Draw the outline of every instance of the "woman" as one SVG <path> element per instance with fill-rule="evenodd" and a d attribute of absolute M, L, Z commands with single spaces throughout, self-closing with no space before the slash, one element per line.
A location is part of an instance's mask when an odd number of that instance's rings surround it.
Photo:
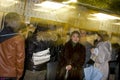
<path fill-rule="evenodd" d="M 98 37 L 96 43 L 96 48 L 91 50 L 92 54 L 92 58 L 95 62 L 95 64 L 94 64 L 96 68 L 98 68 L 101 72 L 103 75 L 102 80 L 107 80 L 108 76 L 109 69 L 108 62 L 109 62 L 111 58 L 111 54 L 112 50 L 111 47 L 111 43 L 108 41 L 109 37 L 109 36 L 104 34 L 102 35 L 103 34 L 98 34 Z"/>
<path fill-rule="evenodd" d="M 59 63 L 59 77 L 58 75 L 57 80 L 82 80 L 82 73 L 83 67 L 85 60 L 85 47 L 79 43 L 80 39 L 80 35 L 78 31 L 74 31 L 74 33 L 73 31 L 70 37 L 70 40 L 65 44 L 64 49 L 61 54 L 61 57 Z"/>

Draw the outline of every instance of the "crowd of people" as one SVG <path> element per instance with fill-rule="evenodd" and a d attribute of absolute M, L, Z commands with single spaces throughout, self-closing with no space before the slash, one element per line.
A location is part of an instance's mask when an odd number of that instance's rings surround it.
<path fill-rule="evenodd" d="M 2 28 L 0 31 L 0 80 L 108 80 L 110 75 L 109 75 L 112 71 L 115 75 L 115 80 L 119 80 L 119 62 L 120 46 L 119 44 L 115 45 L 112 45 L 110 41 L 110 37 L 108 34 L 95 32 L 88 32 L 83 30 L 77 31 L 79 30 L 75 30 L 68 34 L 65 34 L 69 36 L 69 40 L 65 40 L 65 41 L 61 39 L 61 35 L 55 33 L 52 28 L 45 27 L 41 27 L 37 26 L 29 35 L 29 30 L 26 37 L 25 33 L 24 36 L 19 33 L 23 33 L 20 30 L 20 25 L 22 20 L 20 16 L 16 13 L 8 13 L 5 17 L 3 30 Z"/>

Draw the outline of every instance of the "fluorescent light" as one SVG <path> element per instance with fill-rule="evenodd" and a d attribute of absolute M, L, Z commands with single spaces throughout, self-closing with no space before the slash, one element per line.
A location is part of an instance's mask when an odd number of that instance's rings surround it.
<path fill-rule="evenodd" d="M 77 0 L 68 0 L 71 2 L 77 2 Z"/>
<path fill-rule="evenodd" d="M 57 2 L 45 1 L 39 4 L 35 4 L 35 6 L 40 6 L 45 8 L 54 9 L 58 9 L 64 7 L 65 5 Z"/>
<path fill-rule="evenodd" d="M 115 25 L 120 25 L 120 23 L 112 23 Z"/>
<path fill-rule="evenodd" d="M 93 14 L 90 14 L 90 15 L 95 17 L 96 19 L 101 20 L 111 20 L 120 19 L 120 17 L 112 16 L 107 14 L 101 13 L 97 13 Z"/>
<path fill-rule="evenodd" d="M 64 4 L 72 3 L 76 3 L 78 1 L 76 0 L 71 0 L 62 2 Z"/>

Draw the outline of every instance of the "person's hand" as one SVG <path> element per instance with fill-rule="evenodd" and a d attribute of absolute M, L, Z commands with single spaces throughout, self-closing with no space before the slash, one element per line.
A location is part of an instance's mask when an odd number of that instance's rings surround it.
<path fill-rule="evenodd" d="M 66 71 L 67 69 L 68 71 L 72 69 L 72 66 L 71 65 L 67 65 L 66 67 Z"/>

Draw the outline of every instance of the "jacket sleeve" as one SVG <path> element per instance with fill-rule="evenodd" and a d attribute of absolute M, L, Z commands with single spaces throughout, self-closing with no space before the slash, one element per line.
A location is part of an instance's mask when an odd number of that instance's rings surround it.
<path fill-rule="evenodd" d="M 24 40 L 20 35 L 18 39 L 17 37 L 16 50 L 16 68 L 17 74 L 16 77 L 17 75 L 17 80 L 19 80 L 23 73 L 24 66 L 25 52 Z"/>

